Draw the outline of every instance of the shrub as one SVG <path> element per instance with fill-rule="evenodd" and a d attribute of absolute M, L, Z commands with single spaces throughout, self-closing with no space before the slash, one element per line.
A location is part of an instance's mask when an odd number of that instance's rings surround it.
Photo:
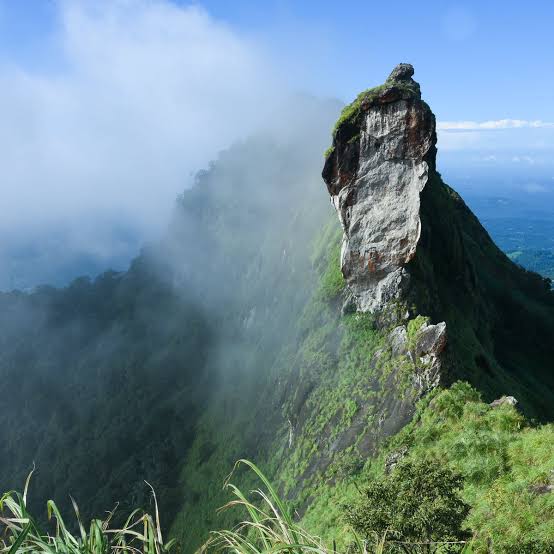
<path fill-rule="evenodd" d="M 360 500 L 356 503 L 346 507 L 346 519 L 355 530 L 368 541 L 387 534 L 400 541 L 419 542 L 460 541 L 466 537 L 466 533 L 462 530 L 462 524 L 469 512 L 469 506 L 461 499 L 459 492 L 463 484 L 461 476 L 457 474 L 437 461 L 419 460 L 400 463 L 392 472 L 371 482 Z"/>

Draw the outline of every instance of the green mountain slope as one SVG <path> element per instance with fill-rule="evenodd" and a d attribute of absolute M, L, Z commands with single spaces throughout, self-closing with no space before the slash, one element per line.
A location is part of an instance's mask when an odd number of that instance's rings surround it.
<path fill-rule="evenodd" d="M 499 250 L 457 194 L 444 184 L 434 166 L 434 149 L 430 149 L 428 180 L 420 198 L 421 234 L 415 255 L 406 266 L 411 276 L 406 295 L 379 312 L 352 311 L 349 289 L 337 270 L 341 232 L 332 224 L 314 245 L 314 289 L 300 316 L 289 319 L 288 337 L 266 362 L 265 379 L 249 398 L 247 386 L 239 387 L 244 394 L 230 407 L 217 402 L 202 416 L 200 430 L 181 476 L 187 500 L 172 529 L 190 547 L 198 544 L 225 497 L 217 485 L 234 459 L 245 456 L 255 460 L 278 482 L 300 516 L 311 508 L 317 515 L 309 520 L 315 529 L 324 531 L 328 521 L 327 536 L 336 533 L 338 508 L 352 479 L 361 478 L 370 460 L 414 416 L 416 403 L 426 390 L 429 364 L 425 348 L 431 322 L 447 321 L 448 339 L 439 379 L 447 386 L 462 377 L 482 389 L 488 401 L 503 394 L 515 394 L 529 416 L 552 417 L 552 338 L 554 331 L 554 298 L 545 280 L 516 266 Z M 378 95 L 384 94 L 383 105 L 412 101 L 419 110 L 418 87 L 390 91 L 382 86 L 359 97 L 355 109 L 347 108 L 336 129 L 333 147 L 328 153 L 324 175 L 332 195 L 339 191 L 328 183 L 338 175 L 340 186 L 354 182 L 358 171 L 367 173 L 369 153 L 362 163 L 361 150 L 373 141 L 363 126 L 363 109 L 380 111 Z M 405 350 L 399 349 L 391 336 L 404 328 Z M 407 119 L 431 126 L 431 139 L 434 134 L 434 118 L 428 113 L 421 119 Z M 361 196 L 349 192 L 345 197 L 348 210 Z M 419 130 L 411 130 L 406 141 L 419 136 Z M 280 302 L 287 303 L 286 288 Z M 378 116 L 368 116 L 370 121 L 380 121 Z M 233 521 L 222 519 L 219 523 L 230 525 Z"/>
<path fill-rule="evenodd" d="M 297 99 L 304 107 L 296 130 L 278 130 L 238 144 L 220 155 L 218 161 L 197 176 L 196 185 L 178 200 L 168 232 L 161 242 L 148 246 L 125 274 L 107 273 L 94 280 L 79 279 L 63 290 L 43 286 L 33 293 L 0 293 L 0 489 L 20 487 L 34 462 L 37 466 L 31 496 L 32 507 L 41 511 L 47 498 L 55 497 L 65 509 L 70 509 L 69 494 L 77 498 L 84 516 L 99 515 L 119 502 L 122 510 L 151 501 L 145 479 L 156 487 L 166 523 L 178 512 L 184 496 L 177 479 L 198 427 L 198 417 L 225 394 L 225 405 L 232 405 L 241 394 L 253 395 L 278 345 L 289 340 L 290 322 L 303 307 L 312 287 L 311 241 L 331 215 L 317 175 L 323 142 L 308 143 L 308 136 L 324 137 L 337 111 L 336 103 L 318 103 L 310 99 Z"/>
<path fill-rule="evenodd" d="M 495 552 L 548 553 L 554 548 L 554 497 L 553 450 L 554 427 L 550 424 L 540 427 L 532 427 L 514 407 L 507 403 L 494 407 L 483 402 L 478 392 L 466 383 L 457 383 L 447 390 L 438 389 L 421 401 L 411 422 L 387 442 L 376 457 L 365 461 L 362 469 L 354 476 L 321 486 L 314 495 L 314 500 L 301 522 L 311 532 L 321 537 L 330 545 L 334 539 L 342 552 L 351 539 L 351 533 L 345 526 L 344 506 L 358 502 L 364 497 L 359 494 L 368 483 L 383 478 L 395 464 L 413 461 L 439 461 L 443 467 L 449 467 L 463 477 L 462 497 L 472 508 L 464 524 L 474 537 L 474 552 L 490 552 L 491 545 Z"/>
<path fill-rule="evenodd" d="M 276 484 L 310 528 L 330 539 L 340 538 L 341 503 L 351 500 L 357 485 L 383 471 L 379 461 L 395 449 L 407 447 L 404 456 L 445 456 L 457 436 L 474 438 L 478 426 L 491 432 L 477 445 L 487 476 L 481 482 L 471 462 L 472 448 L 447 459 L 468 477 L 467 498 L 474 503 L 473 519 L 490 509 L 488 491 L 513 499 L 512 482 L 521 487 L 544 481 L 550 458 L 541 445 L 551 437 L 551 428 L 520 432 L 523 422 L 512 408 L 490 409 L 478 400 L 475 392 L 461 385 L 438 394 L 437 383 L 447 386 L 463 378 L 479 389 L 487 402 L 505 393 L 517 397 L 528 415 L 548 420 L 553 414 L 554 297 L 543 279 L 519 268 L 500 252 L 457 194 L 444 184 L 428 156 L 428 178 L 419 198 L 421 230 L 414 256 L 405 265 L 412 278 L 406 295 L 379 312 L 357 310 L 341 269 L 342 230 L 319 176 L 324 135 L 336 114 L 336 106 L 307 102 L 295 132 L 254 138 L 228 149 L 178 201 L 167 236 L 147 248 L 125 274 L 107 274 L 92 282 L 80 279 L 64 290 L 44 288 L 32 294 L 10 293 L 0 295 L 0 434 L 0 489 L 20 486 L 33 460 L 38 464 L 31 497 L 42 506 L 46 496 L 66 501 L 71 492 L 87 516 L 108 509 L 118 501 L 134 506 L 149 501 L 144 478 L 157 488 L 163 516 L 187 553 L 202 544 L 211 529 L 233 524 L 237 515 L 215 513 L 227 498 L 221 486 L 237 458 L 253 459 Z M 387 85 L 364 96 L 342 116 L 327 163 L 347 170 L 345 182 L 358 170 L 366 110 L 379 109 L 381 99 L 393 112 L 398 101 L 422 108 L 418 87 L 401 87 L 391 94 Z M 518 453 L 532 443 L 540 443 L 537 475 L 525 475 Z M 433 337 L 444 320 L 448 335 L 444 352 Z M 528 504 L 540 528 L 542 503 L 531 496 Z M 248 488 L 252 476 L 238 472 L 238 482 Z M 435 125 L 431 111 L 424 107 L 425 125 Z"/>
<path fill-rule="evenodd" d="M 415 293 L 421 310 L 435 319 L 449 322 L 454 331 L 450 336 L 452 363 L 450 373 L 444 377 L 446 383 L 462 378 L 470 381 L 490 398 L 499 392 L 516 395 L 529 416 L 552 420 L 553 416 L 554 396 L 554 320 L 554 298 L 545 279 L 514 264 L 500 251 L 457 193 L 444 184 L 436 173 L 422 194 L 422 235 L 419 249 L 413 262 L 414 274 L 419 283 Z"/>

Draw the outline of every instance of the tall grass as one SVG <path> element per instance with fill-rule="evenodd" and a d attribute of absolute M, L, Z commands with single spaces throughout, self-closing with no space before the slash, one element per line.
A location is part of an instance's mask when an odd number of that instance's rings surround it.
<path fill-rule="evenodd" d="M 232 494 L 234 498 L 219 510 L 227 510 L 237 508 L 242 509 L 246 517 L 232 529 L 213 532 L 210 538 L 198 552 L 202 554 L 231 553 L 238 554 L 270 554 L 282 552 L 289 554 L 339 554 L 335 544 L 327 545 L 317 537 L 309 533 L 294 521 L 290 510 L 270 482 L 256 465 L 249 461 L 242 459 L 237 462 L 233 471 L 227 479 L 225 486 Z M 388 540 L 388 532 L 372 541 L 371 546 L 352 530 L 348 552 L 363 554 L 384 554 L 388 552 L 398 552 L 413 553 L 417 552 L 438 553 L 454 552 L 453 547 L 464 554 L 472 554 L 471 545 L 460 543 L 410 543 Z M 254 472 L 262 484 L 262 488 L 252 491 L 250 495 L 246 495 L 235 485 L 229 481 L 239 465 L 244 465 Z"/>
<path fill-rule="evenodd" d="M 92 519 L 87 530 L 84 525 L 77 505 L 72 499 L 77 533 L 69 530 L 53 500 L 47 502 L 48 518 L 55 521 L 55 532 L 51 534 L 42 531 L 36 519 L 27 511 L 27 497 L 32 471 L 26 481 L 23 494 L 13 491 L 4 494 L 0 499 L 0 554 L 117 554 L 121 553 L 144 554 L 165 554 L 176 548 L 175 540 L 163 543 L 156 497 L 153 488 L 154 516 L 135 509 L 120 528 L 111 527 L 114 511 L 108 513 L 106 519 Z M 232 529 L 211 532 L 210 538 L 199 550 L 197 554 L 231 553 L 236 554 L 338 554 L 335 543 L 328 545 L 304 529 L 295 521 L 289 508 L 266 477 L 255 464 L 245 459 L 237 461 L 224 486 L 233 494 L 233 499 L 219 510 L 241 508 L 247 517 Z M 351 530 L 348 552 L 354 554 L 383 554 L 395 552 L 414 553 L 418 552 L 437 553 L 453 552 L 454 543 L 411 543 L 389 540 L 386 533 L 369 544 Z M 262 486 L 248 495 L 230 481 L 236 469 L 242 464 L 254 472 Z M 471 545 L 464 545 L 462 553 L 471 554 Z"/>
<path fill-rule="evenodd" d="M 281 499 L 272 485 L 257 466 L 251 462 L 243 459 L 237 462 L 233 471 L 224 486 L 233 494 L 234 498 L 219 510 L 226 510 L 238 507 L 244 509 L 247 517 L 233 529 L 213 532 L 211 537 L 199 551 L 204 553 L 231 552 L 238 554 L 257 554 L 279 552 L 286 552 L 292 554 L 298 554 L 310 552 L 318 554 L 327 554 L 331 552 L 318 538 L 311 535 L 303 529 L 294 521 L 290 511 Z M 253 491 L 250 499 L 236 486 L 229 481 L 239 465 L 245 465 L 257 475 L 264 487 Z"/>
<path fill-rule="evenodd" d="M 87 529 L 84 525 L 77 505 L 72 498 L 73 508 L 76 516 L 75 527 L 78 533 L 72 533 L 64 521 L 55 503 L 51 499 L 47 503 L 48 518 L 55 521 L 55 533 L 50 534 L 42 530 L 37 521 L 27 510 L 27 495 L 32 471 L 26 481 L 23 494 L 13 491 L 4 494 L 0 499 L 0 553 L 73 554 L 107 554 L 124 553 L 161 554 L 169 552 L 176 547 L 175 541 L 163 542 L 155 493 L 152 488 L 155 509 L 153 515 L 134 510 L 120 528 L 111 528 L 111 522 L 115 511 L 109 512 L 105 520 L 93 519 Z"/>

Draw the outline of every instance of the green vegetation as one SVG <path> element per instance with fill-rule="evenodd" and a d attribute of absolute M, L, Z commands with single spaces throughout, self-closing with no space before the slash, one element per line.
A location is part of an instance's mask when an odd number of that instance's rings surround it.
<path fill-rule="evenodd" d="M 73 501 L 78 533 L 71 534 L 54 502 L 48 501 L 49 518 L 55 519 L 55 534 L 43 532 L 34 517 L 27 509 L 26 501 L 29 477 L 22 495 L 15 492 L 6 493 L 0 499 L 0 521 L 5 527 L 4 538 L 0 540 L 0 552 L 11 554 L 33 553 L 38 554 L 109 554 L 124 553 L 163 554 L 176 549 L 178 545 L 175 541 L 163 542 L 156 499 L 154 494 L 154 516 L 136 510 L 127 519 L 121 528 L 114 528 L 111 524 L 113 512 L 109 512 L 106 520 L 93 520 L 87 530 L 83 524 L 77 505 Z M 309 533 L 298 521 L 289 504 L 281 498 L 276 489 L 258 467 L 249 460 L 238 460 L 224 485 L 224 489 L 230 492 L 232 499 L 219 509 L 220 513 L 240 510 L 246 519 L 238 518 L 238 523 L 234 527 L 211 532 L 207 541 L 198 549 L 197 554 L 219 553 L 250 554 L 269 554 L 283 551 L 292 554 L 338 554 L 336 543 L 326 544 L 319 538 Z M 395 551 L 398 541 L 388 539 L 391 534 L 387 528 L 378 533 L 379 539 L 366 540 L 350 527 L 348 552 L 364 554 L 382 554 Z M 240 465 L 249 469 L 259 488 L 246 493 L 230 481 Z M 420 542 L 403 542 L 402 552 L 419 552 Z M 438 541 L 433 543 L 436 552 L 450 551 L 450 544 Z M 406 480 L 405 485 L 410 487 L 422 479 Z M 409 488 L 413 494 L 418 492 Z"/>
<path fill-rule="evenodd" d="M 531 427 L 513 406 L 503 405 L 493 408 L 482 402 L 477 392 L 466 384 L 460 383 L 424 402 L 413 421 L 394 439 L 395 447 L 408 446 L 408 459 L 441 460 L 464 478 L 463 498 L 472 506 L 466 525 L 475 532 L 478 545 L 482 550 L 489 541 L 501 552 L 547 552 L 554 548 L 554 495 L 541 493 L 541 486 L 553 485 L 554 453 L 554 426 Z M 525 550 L 523 545 L 542 545 L 543 550 Z"/>
<path fill-rule="evenodd" d="M 26 476 L 34 460 L 38 469 L 29 506 L 36 514 L 53 493 L 59 500 L 60 509 L 65 516 L 73 510 L 68 496 L 72 495 L 83 505 L 83 519 L 101 518 L 105 507 L 120 503 L 120 513 L 149 503 L 148 491 L 143 485 L 143 478 L 151 482 L 159 493 L 162 513 L 172 513 L 178 509 L 182 492 L 175 487 L 175 478 L 190 444 L 196 418 L 209 393 L 206 381 L 197 377 L 205 362 L 204 352 L 213 345 L 213 329 L 196 301 L 171 289 L 145 256 L 124 275 L 108 273 L 92 281 L 82 279 L 62 290 L 44 288 L 31 295 L 0 294 L 0 420 L 3 431 L 0 443 L 0 484 L 7 489 L 15 488 Z"/>
<path fill-rule="evenodd" d="M 425 542 L 430 543 L 463 541 L 468 535 L 462 531 L 462 524 L 469 511 L 469 507 L 461 498 L 459 494 L 463 484 L 461 476 L 439 462 L 434 460 L 414 460 L 399 463 L 390 474 L 371 481 L 355 504 L 346 508 L 346 519 L 358 533 L 370 543 L 375 540 L 379 541 L 381 537 L 386 536 L 401 542 Z M 400 544 L 397 551 L 401 552 L 406 550 Z"/>
<path fill-rule="evenodd" d="M 239 522 L 234 528 L 211 533 L 211 538 L 201 547 L 201 552 L 233 552 L 237 554 L 266 554 L 283 551 L 292 554 L 314 553 L 319 554 L 338 554 L 336 541 L 327 543 L 309 532 L 296 520 L 290 507 L 280 496 L 275 488 L 257 466 L 246 460 L 240 460 L 235 467 L 244 464 L 255 474 L 263 486 L 248 494 L 228 481 L 225 486 L 232 493 L 233 499 L 223 507 L 221 511 L 241 509 L 247 517 Z M 347 552 L 363 554 L 381 554 L 397 552 L 462 552 L 470 554 L 471 546 L 456 540 L 456 550 L 452 549 L 454 543 L 442 541 L 426 541 L 415 531 L 415 540 L 402 542 L 401 550 L 397 550 L 399 542 L 390 538 L 390 529 L 384 528 L 369 532 L 364 528 L 360 534 L 356 532 L 358 518 L 354 517 L 354 526 L 348 528 L 347 533 L 349 537 Z M 419 492 L 414 486 L 421 485 L 426 478 L 420 476 L 406 475 L 406 480 L 402 483 L 412 495 Z M 449 473 L 437 471 L 432 474 L 442 485 L 456 484 Z M 452 503 L 446 507 L 452 512 L 464 504 L 446 490 L 443 495 Z M 434 516 L 444 513 L 440 505 L 428 506 Z M 413 522 L 417 518 L 408 513 L 405 518 Z M 425 528 L 429 523 L 421 520 L 421 527 Z M 370 540 L 366 539 L 363 535 L 371 535 Z"/>
<path fill-rule="evenodd" d="M 488 234 L 457 193 L 445 185 L 438 174 L 432 174 L 421 196 L 421 214 L 422 230 L 420 242 L 416 255 L 410 264 L 413 288 L 413 298 L 417 299 L 417 313 L 429 315 L 433 322 L 446 321 L 449 347 L 453 362 L 443 376 L 443 382 L 448 385 L 458 380 L 468 381 L 479 390 L 489 401 L 505 392 L 516 396 L 526 414 L 544 421 L 554 418 L 554 374 L 550 369 L 554 353 L 554 295 L 547 280 L 516 265 L 495 245 Z M 447 256 L 450 263 L 443 264 Z"/>
<path fill-rule="evenodd" d="M 336 135 L 338 129 L 344 124 L 348 122 L 349 123 L 355 124 L 361 112 L 362 105 L 373 103 L 382 92 L 387 88 L 388 84 L 382 84 L 359 93 L 355 100 L 343 108 L 339 117 L 337 120 L 333 129 L 333 136 Z"/>
<path fill-rule="evenodd" d="M 328 504 L 329 498 L 317 498 L 315 504 L 323 502 L 327 510 L 320 511 L 317 521 L 320 526 L 338 505 L 339 517 L 328 537 L 321 536 L 308 514 L 302 517 L 255 464 L 241 459 L 225 481 L 226 500 L 214 522 L 214 528 L 198 553 L 266 554 L 283 551 L 291 554 L 357 552 L 370 554 L 417 553 L 497 553 L 548 554 L 554 548 L 554 502 L 549 488 L 552 484 L 554 426 L 529 427 L 512 406 L 502 405 L 493 408 L 482 403 L 477 392 L 465 383 L 458 383 L 450 389 L 436 392 L 421 402 L 414 420 L 381 450 L 378 462 L 367 461 L 342 500 L 335 496 L 335 504 Z M 54 533 L 45 532 L 27 507 L 28 479 L 23 494 L 9 492 L 0 498 L 0 521 L 4 528 L 0 551 L 11 554 L 22 553 L 114 554 L 118 552 L 141 552 L 145 554 L 160 554 L 176 549 L 175 540 L 164 543 L 155 495 L 153 515 L 136 510 L 119 526 L 112 525 L 113 511 L 104 520 L 93 520 L 87 529 L 74 501 L 77 533 L 72 532 L 53 501 L 48 501 L 48 515 L 55 521 Z M 381 465 L 393 453 L 400 454 L 391 472 L 387 474 Z M 327 492 L 344 487 L 344 475 L 338 481 L 327 483 Z M 248 488 L 234 484 L 235 479 L 249 483 Z M 231 518 L 220 517 L 231 512 Z"/>
<path fill-rule="evenodd" d="M 413 475 L 385 475 L 386 460 L 399 460 L 398 468 L 407 467 L 434 470 L 461 477 L 450 489 L 442 489 L 446 494 L 462 484 L 459 498 L 471 508 L 461 527 L 473 536 L 472 547 L 475 553 L 488 553 L 491 546 L 496 553 L 548 553 L 554 550 L 554 447 L 554 424 L 532 427 L 514 407 L 507 404 L 492 408 L 481 400 L 478 392 L 466 383 L 458 383 L 447 390 L 439 390 L 422 400 L 412 421 L 399 433 L 390 439 L 375 458 L 366 460 L 364 465 L 353 475 L 340 477 L 333 485 L 324 487 L 321 498 L 316 498 L 302 520 L 311 533 L 338 540 L 338 545 L 349 539 L 342 536 L 341 512 L 329 508 L 336 505 L 364 506 L 367 510 L 363 516 L 369 527 L 380 528 L 377 517 L 394 517 L 390 511 L 397 507 L 401 516 L 404 505 L 411 515 L 418 512 L 409 509 L 410 501 L 416 501 L 416 496 L 411 496 L 409 487 L 401 491 L 402 499 L 386 498 L 386 493 L 402 487 L 398 482 L 412 482 L 411 489 L 415 490 Z M 367 498 L 359 490 L 370 489 L 373 502 L 368 507 Z M 460 528 L 453 521 L 452 531 Z M 381 494 L 382 503 L 375 502 Z"/>
<path fill-rule="evenodd" d="M 243 554 L 266 553 L 284 551 L 293 554 L 300 554 L 306 552 L 325 554 L 331 552 L 321 541 L 304 530 L 293 518 L 291 510 L 280 497 L 275 489 L 258 467 L 246 460 L 240 460 L 236 465 L 244 464 L 252 470 L 262 483 L 263 488 L 255 490 L 251 495 L 247 495 L 238 487 L 227 481 L 225 486 L 235 498 L 225 505 L 222 510 L 241 508 L 247 514 L 247 519 L 240 522 L 235 528 L 212 532 L 211 537 L 202 548 L 201 552 L 233 552 L 237 554 Z"/>
<path fill-rule="evenodd" d="M 62 290 L 44 286 L 33 292 L 0 293 L 0 488 L 15 489 L 25 478 L 34 460 L 38 469 L 28 507 L 40 515 L 47 500 L 54 494 L 63 517 L 72 516 L 71 494 L 80 502 L 83 519 L 102 518 L 105 508 L 120 503 L 119 514 L 149 504 L 144 478 L 156 488 L 166 532 L 183 505 L 195 507 L 187 512 L 182 534 L 185 549 L 202 542 L 221 501 L 221 482 L 235 460 L 245 456 L 259 458 L 254 449 L 262 428 L 275 430 L 274 411 L 277 376 L 287 376 L 292 346 L 299 328 L 295 325 L 313 292 L 319 268 L 311 258 L 314 239 L 319 239 L 332 211 L 318 174 L 324 142 L 310 144 L 302 135 L 302 148 L 257 138 L 226 150 L 209 170 L 198 175 L 196 187 L 186 191 L 176 204 L 167 237 L 145 249 L 125 273 L 109 272 L 93 280 L 81 278 Z M 333 214 L 329 241 L 339 227 Z M 324 241 L 320 263 L 328 256 Z M 190 520 L 197 524 L 191 533 L 187 527 Z M 258 421 L 251 419 L 255 407 Z"/>
<path fill-rule="evenodd" d="M 333 129 L 333 136 L 335 136 L 339 128 L 346 124 L 356 125 L 363 106 L 369 106 L 376 102 L 379 96 L 388 88 L 393 86 L 400 90 L 401 93 L 408 96 L 418 95 L 419 91 L 417 87 L 406 81 L 388 81 L 383 84 L 366 90 L 360 93 L 353 102 L 344 107 Z"/>
<path fill-rule="evenodd" d="M 344 289 L 345 285 L 345 280 L 341 271 L 340 256 L 340 243 L 333 246 L 331 250 L 330 259 L 327 268 L 322 276 L 319 292 L 326 299 L 331 300 L 339 296 Z"/>
<path fill-rule="evenodd" d="M 453 455 L 460 450 L 435 452 L 429 443 L 419 451 L 405 434 L 394 435 L 404 426 L 413 431 L 415 393 L 412 386 L 413 362 L 392 357 L 386 338 L 390 329 L 379 328 L 370 314 L 340 315 L 343 281 L 338 266 L 340 227 L 332 220 L 316 237 L 310 259 L 314 272 L 314 292 L 309 300 L 291 321 L 289 337 L 275 356 L 267 381 L 271 384 L 258 393 L 256 403 L 244 404 L 245 394 L 238 394 L 233 425 L 228 420 L 230 411 L 217 415 L 216 409 L 205 415 L 193 447 L 194 457 L 187 460 L 182 476 L 182 488 L 190 496 L 173 525 L 173 533 L 184 541 L 188 548 L 198 545 L 213 524 L 217 507 L 225 502 L 225 495 L 217 486 L 234 458 L 247 455 L 256 459 L 266 474 L 274 480 L 294 511 L 301 515 L 303 528 L 329 545 L 335 541 L 338 550 L 345 550 L 352 540 L 345 522 L 343 506 L 356 504 L 360 490 L 383 477 L 384 461 L 388 454 L 408 446 L 407 459 L 442 460 L 451 471 L 463 476 L 462 500 L 472 507 L 463 528 L 476 536 L 476 548 L 482 550 L 489 540 L 502 545 L 500 535 L 485 526 L 511 528 L 512 522 L 488 515 L 479 522 L 475 518 L 480 508 L 476 503 L 474 474 L 458 467 Z M 470 376 L 479 382 L 492 378 L 476 364 L 476 356 L 491 343 L 478 340 L 476 328 L 483 337 L 491 332 L 472 320 L 476 299 L 463 292 L 461 299 L 455 297 L 451 281 L 440 280 L 441 301 L 452 310 L 442 318 L 440 313 L 433 315 L 433 321 L 449 320 L 456 331 L 448 337 Z M 436 257 L 445 255 L 442 248 L 456 253 L 453 263 L 465 263 L 463 248 L 472 254 L 482 277 L 481 286 L 495 286 L 495 300 L 500 285 L 485 272 L 498 262 L 504 268 L 506 258 L 482 237 L 479 242 L 468 241 L 468 246 L 441 244 L 436 251 Z M 446 242 L 451 239 L 441 232 L 444 217 L 459 218 L 467 233 L 480 236 L 475 222 L 464 213 L 455 194 L 445 187 L 430 204 L 432 213 L 423 223 L 434 222 L 433 235 Z M 501 474 L 510 482 L 504 455 L 493 440 L 493 446 L 484 448 L 485 457 L 479 458 L 473 452 L 469 458 L 487 475 L 477 496 L 482 499 L 500 483 L 496 481 Z M 501 387 L 519 397 L 524 389 L 491 362 L 497 384 L 486 388 L 488 399 Z M 443 279 L 438 259 L 427 259 L 419 253 L 415 273 L 424 275 L 422 283 Z M 467 400 L 475 401 L 492 420 L 507 408 L 493 410 L 480 400 L 475 390 L 468 386 L 469 396 L 452 403 L 451 410 L 462 414 Z M 541 523 L 525 517 L 530 526 L 525 533 L 517 533 L 508 547 L 539 539 Z M 406 322 L 409 347 L 428 318 L 415 315 L 417 308 L 413 308 L 414 317 Z M 516 443 L 526 425 L 515 410 L 511 409 L 520 422 L 520 428 L 510 428 L 505 437 L 508 443 Z M 237 483 L 244 491 L 254 486 L 247 474 L 236 474 Z M 525 290 L 535 310 L 540 293 L 538 281 L 535 293 L 532 286 Z M 421 402 L 414 420 L 420 423 L 432 396 Z M 513 283 L 512 292 L 528 279 L 527 274 L 510 275 Z M 230 511 L 221 515 L 223 524 L 230 528 L 238 522 Z M 428 292 L 422 290 L 417 299 L 432 313 L 432 304 L 426 302 Z M 463 418 L 457 422 L 453 436 L 464 437 Z M 529 509 L 536 518 L 539 514 L 533 496 Z M 469 280 L 466 267 L 460 265 L 459 275 Z M 260 433 L 258 421 L 266 422 L 264 432 Z M 490 300 L 485 299 L 480 305 L 489 310 Z M 436 393 L 437 401 L 450 392 Z M 439 442 L 442 430 L 432 435 Z M 256 437 L 255 448 L 247 437 Z M 455 385 L 452 394 L 464 386 Z M 533 363 L 539 364 L 541 353 Z"/>
<path fill-rule="evenodd" d="M 254 457 L 266 474 L 277 482 L 296 509 L 302 510 L 331 474 L 359 466 L 364 452 L 374 443 L 372 425 L 382 413 L 372 414 L 371 403 L 385 396 L 376 391 L 375 380 L 378 374 L 373 357 L 383 339 L 369 314 L 340 315 L 343 281 L 338 262 L 342 232 L 334 215 L 311 244 L 312 254 L 309 259 L 314 272 L 311 298 L 292 319 L 289 306 L 283 315 L 289 323 L 286 328 L 290 338 L 281 341 L 281 347 L 274 356 L 270 375 L 264 377 L 270 385 L 259 384 L 255 402 L 244 403 L 248 393 L 244 382 L 237 383 L 236 403 L 229 403 L 229 389 L 205 412 L 197 429 L 196 438 L 181 475 L 182 490 L 186 491 L 185 502 L 172 527 L 172 533 L 181 539 L 187 551 L 197 547 L 214 524 L 215 511 L 226 499 L 219 486 L 233 460 L 246 455 Z M 247 474 L 238 473 L 236 477 L 238 484 L 245 490 L 252 485 Z M 235 523 L 231 511 L 219 516 L 223 525 L 231 526 Z M 356 441 L 363 443 L 361 453 L 353 446 Z M 260 420 L 266 422 L 262 434 L 260 430 Z"/>
<path fill-rule="evenodd" d="M 4 494 L 0 497 L 0 528 L 3 532 L 0 541 L 0 553 L 15 554 L 52 554 L 56 553 L 69 554 L 111 554 L 124 553 L 161 554 L 175 550 L 177 545 L 174 540 L 164 543 L 162 535 L 156 498 L 152 490 L 154 502 L 154 515 L 135 510 L 130 514 L 121 527 L 115 527 L 111 524 L 115 513 L 110 511 L 104 520 L 93 519 L 88 528 L 85 527 L 76 503 L 72 501 L 76 519 L 77 533 L 71 533 L 54 501 L 49 500 L 47 504 L 48 518 L 55 520 L 55 533 L 50 533 L 41 529 L 41 525 L 27 508 L 27 494 L 31 475 L 28 476 L 23 494 L 12 491 Z"/>

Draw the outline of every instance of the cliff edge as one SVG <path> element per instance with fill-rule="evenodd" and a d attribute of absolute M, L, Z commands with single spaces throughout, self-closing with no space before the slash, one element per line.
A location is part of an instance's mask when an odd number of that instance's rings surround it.
<path fill-rule="evenodd" d="M 404 350 L 409 321 L 419 315 L 431 318 L 423 342 L 427 347 L 420 352 L 427 372 L 427 387 L 465 378 L 492 396 L 502 393 L 520 395 L 523 406 L 535 416 L 551 417 L 554 397 L 554 298 L 547 280 L 512 263 L 496 246 L 488 234 L 457 193 L 444 184 L 436 168 L 436 137 L 435 118 L 430 108 L 421 98 L 420 85 L 413 79 L 414 67 L 403 63 L 394 68 L 384 84 L 363 92 L 344 109 L 333 131 L 333 144 L 326 154 L 323 177 L 343 230 L 340 264 L 346 283 L 343 311 L 370 312 L 380 327 L 393 328 L 390 340 L 394 350 Z"/>

